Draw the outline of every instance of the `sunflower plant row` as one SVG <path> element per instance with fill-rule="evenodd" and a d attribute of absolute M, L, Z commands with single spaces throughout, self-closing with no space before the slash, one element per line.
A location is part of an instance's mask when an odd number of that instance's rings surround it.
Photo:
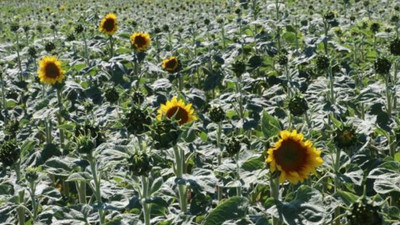
<path fill-rule="evenodd" d="M 400 117 L 399 109 L 400 3 L 395 0 L 377 1 L 362 0 L 314 1 L 274 0 L 238 0 L 216 1 L 174 0 L 60 1 L 0 1 L 0 224 L 60 224 L 229 225 L 379 225 L 400 224 Z"/>

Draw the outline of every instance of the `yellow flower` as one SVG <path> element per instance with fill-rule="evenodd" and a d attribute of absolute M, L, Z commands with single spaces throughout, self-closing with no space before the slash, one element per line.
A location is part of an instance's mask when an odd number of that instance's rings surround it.
<path fill-rule="evenodd" d="M 137 33 L 133 33 L 130 38 L 132 46 L 136 51 L 140 51 L 141 52 L 147 50 L 151 43 L 150 35 L 147 33 L 139 32 L 135 32 Z"/>
<path fill-rule="evenodd" d="M 177 72 L 179 70 L 180 64 L 179 59 L 173 56 L 168 59 L 163 60 L 162 67 L 165 70 L 171 73 Z"/>
<path fill-rule="evenodd" d="M 286 130 L 280 132 L 280 139 L 275 144 L 273 148 L 268 149 L 268 157 L 266 160 L 270 167 L 270 171 L 274 173 L 275 169 L 280 171 L 280 175 L 279 182 L 282 183 L 287 180 L 294 185 L 300 181 L 303 182 L 310 173 L 315 173 L 315 167 L 322 165 L 323 161 L 320 156 L 321 152 L 314 147 L 312 142 L 308 140 L 303 142 L 304 135 L 294 130 L 291 132 Z"/>
<path fill-rule="evenodd" d="M 45 56 L 41 61 L 40 59 L 39 65 L 38 76 L 40 80 L 40 82 L 53 85 L 57 82 L 61 83 L 65 77 L 64 73 L 66 72 L 61 68 L 61 63 L 56 57 L 52 56 Z"/>
<path fill-rule="evenodd" d="M 118 28 L 116 15 L 112 13 L 109 13 L 101 20 L 99 30 L 100 31 L 107 34 L 112 35 L 116 32 Z"/>
<path fill-rule="evenodd" d="M 183 100 L 181 98 L 179 101 L 175 95 L 172 99 L 165 104 L 161 104 L 161 106 L 158 110 L 157 120 L 161 120 L 164 115 L 168 118 L 170 119 L 174 117 L 178 122 L 180 126 L 181 125 L 192 121 L 197 120 L 197 118 L 194 114 L 194 110 L 192 108 L 192 104 L 185 104 Z"/>

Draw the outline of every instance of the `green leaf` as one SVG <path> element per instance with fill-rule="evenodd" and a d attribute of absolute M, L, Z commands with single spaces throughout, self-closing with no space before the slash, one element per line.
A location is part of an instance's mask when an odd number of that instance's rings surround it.
<path fill-rule="evenodd" d="M 248 202 L 246 198 L 235 196 L 225 201 L 218 205 L 215 209 L 211 211 L 209 215 L 206 217 L 204 225 L 222 225 L 225 221 L 230 220 L 236 220 L 242 218 L 246 215 Z"/>
<path fill-rule="evenodd" d="M 246 160 L 242 165 L 242 169 L 246 170 L 247 171 L 252 171 L 256 170 L 261 169 L 264 167 L 265 163 L 263 161 L 263 157 L 261 156 L 257 156 L 259 157 L 253 157 Z"/>
<path fill-rule="evenodd" d="M 91 175 L 89 173 L 85 172 L 77 172 L 72 174 L 67 178 L 66 182 L 67 180 L 67 182 L 78 181 L 88 181 L 92 179 Z"/>
<path fill-rule="evenodd" d="M 336 194 L 335 192 L 335 197 L 336 197 L 342 200 L 346 205 L 350 205 L 357 201 L 358 197 L 358 196 L 353 194 L 349 192 L 338 190 Z"/>
<path fill-rule="evenodd" d="M 277 202 L 276 205 L 267 210 L 267 212 L 278 218 L 282 218 L 286 224 L 291 225 L 313 225 L 322 224 L 325 218 L 326 210 L 323 205 L 322 201 L 323 197 L 319 191 L 308 186 L 302 185 L 297 189 L 296 193 L 296 197 L 292 201 L 288 202 Z"/>
<path fill-rule="evenodd" d="M 261 128 L 263 133 L 266 138 L 270 138 L 274 136 L 278 135 L 281 129 L 279 122 L 275 117 L 271 116 L 268 112 L 264 110 L 262 115 Z"/>

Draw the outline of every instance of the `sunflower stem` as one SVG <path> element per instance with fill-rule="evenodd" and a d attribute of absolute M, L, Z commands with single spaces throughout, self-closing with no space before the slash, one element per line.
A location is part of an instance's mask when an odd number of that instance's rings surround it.
<path fill-rule="evenodd" d="M 20 81 L 23 81 L 23 75 L 21 62 L 20 51 L 19 36 L 18 32 L 16 32 L 16 36 L 17 46 L 16 51 L 17 49 L 17 55 L 18 67 L 20 72 L 19 76 L 20 74 Z"/>
<path fill-rule="evenodd" d="M 338 177 L 340 173 L 340 162 L 341 152 L 341 148 L 336 148 L 336 156 L 334 170 L 335 168 L 335 173 L 336 175 L 334 180 L 335 184 L 335 193 L 337 193 L 340 188 L 340 182 Z M 336 219 L 340 216 L 340 209 L 338 206 L 335 210 L 335 225 L 339 225 L 341 224 L 340 219 Z"/>
<path fill-rule="evenodd" d="M 24 200 L 25 190 L 23 189 L 19 191 L 18 196 L 18 200 L 19 206 L 17 208 L 17 212 L 19 225 L 24 225 L 25 223 L 25 211 L 23 206 L 24 202 Z"/>
<path fill-rule="evenodd" d="M 272 174 L 271 173 L 270 180 L 270 189 L 271 197 L 275 200 L 276 204 L 279 200 L 279 183 L 278 178 L 273 178 Z M 280 225 L 281 223 L 282 222 L 278 219 L 280 218 L 273 217 L 272 225 Z"/>
<path fill-rule="evenodd" d="M 114 53 L 113 50 L 114 52 L 113 47 L 113 39 L 112 35 L 109 35 L 110 49 L 110 57 L 111 59 L 114 55 Z"/>
<path fill-rule="evenodd" d="M 82 37 L 84 42 L 85 49 L 85 53 L 86 63 L 88 67 L 90 64 L 88 49 L 88 47 L 85 33 L 83 31 L 82 33 Z"/>
<path fill-rule="evenodd" d="M 36 220 L 37 215 L 38 211 L 38 202 L 36 200 L 35 193 L 36 189 L 36 185 L 35 181 L 30 181 L 29 183 L 30 187 L 30 191 L 32 206 L 33 213 L 32 216 L 32 221 L 35 222 Z"/>
<path fill-rule="evenodd" d="M 176 174 L 175 174 L 178 181 L 178 182 L 183 178 L 184 162 L 185 162 L 184 155 L 184 151 L 181 149 L 176 145 L 173 147 L 174 151 L 176 167 L 176 171 L 175 169 Z M 179 198 L 179 202 L 181 210 L 181 211 L 185 213 L 187 210 L 187 189 L 185 184 L 178 184 Z"/>
<path fill-rule="evenodd" d="M 141 176 L 142 186 L 142 198 L 141 203 L 142 201 L 142 207 L 144 218 L 145 225 L 150 225 L 150 207 L 149 203 L 146 202 L 149 197 L 150 197 L 149 180 L 147 177 L 143 176 Z"/>
<path fill-rule="evenodd" d="M 7 105 L 5 95 L 6 91 L 5 93 L 5 82 L 2 78 L 2 71 L 0 71 L 0 78 L 1 90 L 2 106 L 3 110 L 4 108 L 5 114 L 4 121 L 7 125 L 7 119 L 8 121 L 7 116 L 8 114 L 7 109 Z"/>
<path fill-rule="evenodd" d="M 385 82 L 386 92 L 387 108 L 386 106 L 387 110 L 387 113 L 389 117 L 391 117 L 392 111 L 391 95 L 390 91 L 389 76 L 385 76 Z"/>
<path fill-rule="evenodd" d="M 222 122 L 218 122 L 217 135 L 217 146 L 220 151 L 218 154 L 218 165 L 221 165 L 222 163 L 222 157 L 221 140 L 222 126 Z M 221 201 L 222 199 L 222 188 L 219 184 L 217 187 L 217 191 L 218 201 Z"/>
<path fill-rule="evenodd" d="M 79 203 L 84 204 L 86 204 L 86 182 L 84 181 L 76 181 L 75 184 L 76 184 L 76 188 L 78 193 Z"/>
<path fill-rule="evenodd" d="M 240 172 L 239 157 L 239 152 L 238 152 L 235 157 L 236 165 L 237 169 L 236 167 L 237 182 L 240 183 L 241 183 L 240 180 Z M 240 184 L 237 188 L 236 186 L 236 192 L 237 196 L 242 196 L 242 192 Z"/>
<path fill-rule="evenodd" d="M 177 74 L 178 78 L 178 84 L 179 92 L 182 92 L 183 88 L 183 75 L 180 73 Z"/>
<path fill-rule="evenodd" d="M 62 150 L 66 150 L 64 148 L 64 131 L 62 127 L 61 129 L 62 122 L 63 124 L 62 117 L 63 116 L 61 116 L 64 109 L 63 108 L 62 98 L 61 93 L 61 89 L 57 88 L 57 95 L 59 111 L 57 115 L 58 123 L 59 127 L 60 139 L 60 145 Z"/>
<path fill-rule="evenodd" d="M 100 187 L 100 178 L 98 175 L 97 165 L 95 158 L 92 156 L 90 156 L 88 161 L 89 161 L 92 173 L 94 183 L 95 195 L 96 199 L 100 206 L 99 205 L 99 210 L 100 224 L 104 224 L 105 218 L 104 211 L 103 213 L 102 207 L 103 209 L 102 203 Z"/>

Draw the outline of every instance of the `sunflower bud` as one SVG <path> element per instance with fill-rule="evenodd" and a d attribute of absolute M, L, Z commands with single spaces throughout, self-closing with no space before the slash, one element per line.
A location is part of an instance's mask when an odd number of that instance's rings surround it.
<path fill-rule="evenodd" d="M 88 135 L 81 135 L 83 136 L 79 136 L 76 141 L 77 145 L 77 152 L 81 155 L 85 157 L 89 157 L 92 155 L 92 151 L 93 151 L 96 145 L 95 141 Z"/>
<path fill-rule="evenodd" d="M 288 106 L 290 113 L 295 116 L 300 116 L 304 114 L 308 110 L 308 106 L 307 101 L 301 96 L 297 95 L 291 99 L 290 100 Z"/>
<path fill-rule="evenodd" d="M 363 202 L 357 202 L 351 205 L 351 212 L 347 215 L 347 219 L 348 219 L 350 225 L 381 225 L 383 221 L 381 216 L 379 212 L 380 211 L 379 207 L 373 205 L 369 203 Z"/>
<path fill-rule="evenodd" d="M 56 48 L 55 44 L 53 42 L 49 42 L 45 44 L 45 49 L 48 53 L 52 51 Z"/>
<path fill-rule="evenodd" d="M 396 56 L 399 56 L 400 54 L 400 39 L 397 38 L 391 42 L 389 46 L 389 49 L 391 53 L 392 54 Z"/>
<path fill-rule="evenodd" d="M 355 142 L 357 138 L 357 134 L 355 128 L 351 125 L 345 125 L 344 127 L 336 130 L 335 133 L 334 141 L 336 145 L 340 148 L 348 147 L 352 146 Z"/>
<path fill-rule="evenodd" d="M 181 133 L 181 131 L 179 127 L 177 122 L 167 119 L 163 119 L 165 120 L 158 121 L 153 125 L 152 129 L 151 134 L 153 141 L 154 147 L 157 149 L 167 149 L 176 145 L 177 142 Z"/>
<path fill-rule="evenodd" d="M 233 136 L 233 137 L 228 138 L 226 142 L 226 151 L 230 154 L 228 155 L 233 156 L 237 154 L 241 149 L 241 139 L 238 137 Z"/>
<path fill-rule="evenodd" d="M 115 88 L 110 88 L 106 90 L 105 95 L 106 100 L 112 104 L 117 102 L 119 99 L 119 94 Z"/>
<path fill-rule="evenodd" d="M 28 53 L 31 58 L 36 58 L 37 57 L 36 53 L 37 55 L 37 52 L 34 46 L 31 46 L 30 48 L 29 46 Z"/>
<path fill-rule="evenodd" d="M 84 26 L 83 28 L 82 24 L 78 24 L 75 28 L 75 33 L 78 34 L 82 33 L 84 30 Z"/>
<path fill-rule="evenodd" d="M 284 66 L 288 64 L 288 57 L 285 55 L 279 55 L 277 61 L 279 65 Z"/>
<path fill-rule="evenodd" d="M 320 55 L 316 57 L 316 61 L 317 69 L 320 70 L 325 70 L 329 68 L 330 64 L 330 60 L 327 56 L 323 55 Z"/>
<path fill-rule="evenodd" d="M 225 118 L 225 113 L 223 109 L 221 109 L 223 108 L 219 106 L 215 106 L 213 107 L 209 110 L 209 112 L 210 118 L 213 122 L 218 123 L 224 120 Z"/>
<path fill-rule="evenodd" d="M 61 154 L 61 152 L 58 146 L 52 143 L 49 143 L 45 145 L 41 153 L 41 160 L 42 162 L 46 162 L 49 159 L 54 156 L 60 156 Z"/>
<path fill-rule="evenodd" d="M 77 137 L 77 138 L 81 136 L 88 135 L 93 139 L 95 139 L 96 147 L 101 144 L 104 143 L 105 139 L 100 127 L 98 126 L 87 124 L 86 124 L 82 126 L 78 124 L 75 128 L 74 133 L 75 137 Z"/>
<path fill-rule="evenodd" d="M 74 41 L 75 39 L 74 33 L 73 35 L 72 33 L 68 35 L 66 39 L 68 41 Z"/>
<path fill-rule="evenodd" d="M 10 26 L 10 30 L 13 32 L 15 32 L 19 29 L 19 25 L 16 23 L 12 23 Z"/>
<path fill-rule="evenodd" d="M 138 106 L 133 106 L 129 112 L 126 115 L 123 121 L 123 122 L 129 133 L 137 135 L 142 134 L 148 131 L 152 121 L 150 115 L 146 109 L 139 108 Z"/>
<path fill-rule="evenodd" d="M 28 182 L 32 183 L 38 179 L 38 174 L 35 168 L 28 167 L 26 170 L 25 177 Z"/>
<path fill-rule="evenodd" d="M 375 64 L 375 69 L 378 74 L 388 74 L 390 70 L 391 66 L 391 62 L 386 58 L 385 57 L 381 57 L 376 59 L 374 66 Z"/>
<path fill-rule="evenodd" d="M 244 62 L 240 61 L 236 61 L 233 65 L 232 63 L 232 69 L 234 73 L 235 71 L 236 76 L 238 76 L 238 77 L 242 75 L 246 70 L 246 64 Z"/>
<path fill-rule="evenodd" d="M 143 152 L 136 152 L 128 159 L 129 165 L 129 169 L 131 173 L 135 176 L 148 176 L 148 173 L 151 171 L 152 167 L 152 158 L 145 153 Z"/>
<path fill-rule="evenodd" d="M 11 140 L 4 141 L 4 142 L 0 147 L 0 160 L 2 163 L 4 168 L 5 167 L 12 166 L 18 160 L 20 156 L 20 150 L 17 145 L 15 139 L 9 139 Z"/>
<path fill-rule="evenodd" d="M 379 32 L 380 28 L 380 24 L 376 22 L 373 22 L 370 26 L 370 30 L 374 33 L 375 33 Z"/>
<path fill-rule="evenodd" d="M 324 15 L 324 18 L 327 20 L 332 20 L 336 17 L 335 16 L 334 12 L 330 11 L 328 12 Z"/>
<path fill-rule="evenodd" d="M 144 102 L 145 96 L 143 95 L 144 94 L 138 91 L 135 91 L 132 96 L 132 103 L 138 105 L 140 105 Z"/>

